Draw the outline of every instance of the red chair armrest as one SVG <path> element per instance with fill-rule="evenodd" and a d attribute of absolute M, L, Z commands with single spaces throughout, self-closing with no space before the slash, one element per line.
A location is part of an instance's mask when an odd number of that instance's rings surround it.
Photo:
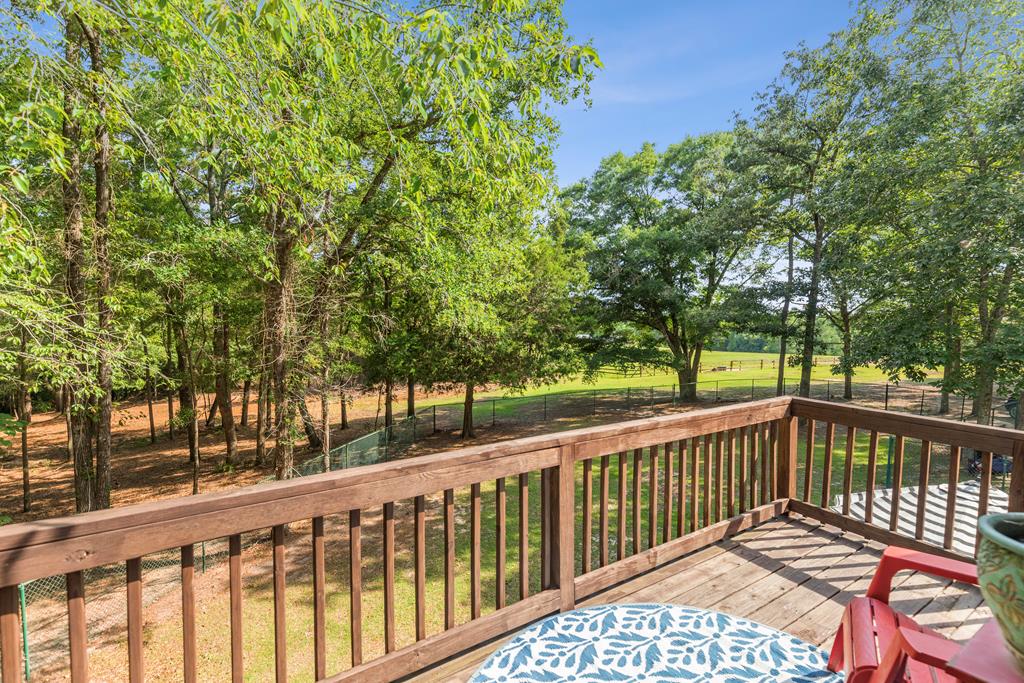
<path fill-rule="evenodd" d="M 898 641 L 902 650 L 913 659 L 933 667 L 943 669 L 962 648 L 955 642 L 943 637 L 906 628 L 900 628 Z"/>
<path fill-rule="evenodd" d="M 889 545 L 884 552 L 867 591 L 867 596 L 888 603 L 892 580 L 896 573 L 903 570 L 916 571 L 974 585 L 978 584 L 976 565 L 923 552 Z"/>

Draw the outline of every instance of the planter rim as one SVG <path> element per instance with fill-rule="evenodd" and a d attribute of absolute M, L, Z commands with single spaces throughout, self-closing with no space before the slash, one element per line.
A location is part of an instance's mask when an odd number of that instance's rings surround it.
<path fill-rule="evenodd" d="M 1024 542 L 1011 538 L 998 528 L 1005 522 L 1009 522 L 1020 528 L 1024 537 L 1024 512 L 1011 512 L 987 514 L 981 517 L 978 522 L 979 531 L 984 537 L 1010 551 L 1020 555 L 1024 555 Z"/>

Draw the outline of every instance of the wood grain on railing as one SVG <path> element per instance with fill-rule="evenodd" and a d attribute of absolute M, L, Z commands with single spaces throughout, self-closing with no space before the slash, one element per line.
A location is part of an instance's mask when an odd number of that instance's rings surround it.
<path fill-rule="evenodd" d="M 607 565 L 609 561 L 609 477 L 610 455 L 603 455 L 600 461 L 600 476 L 599 487 L 600 491 L 599 526 L 599 562 L 602 567 Z"/>
<path fill-rule="evenodd" d="M 876 481 L 878 441 L 878 432 L 875 430 L 871 430 L 869 438 L 869 450 L 866 479 L 865 504 L 865 521 L 869 524 L 873 523 L 873 499 Z"/>
<path fill-rule="evenodd" d="M 617 551 L 616 556 L 619 561 L 625 558 L 626 535 L 626 488 L 627 470 L 626 465 L 627 453 L 621 450 L 618 454 L 618 480 L 617 503 Z"/>
<path fill-rule="evenodd" d="M 313 575 L 314 635 L 314 673 L 317 680 L 326 677 L 326 607 L 324 517 L 315 517 L 312 524 L 312 559 L 314 567 Z M 241 540 L 239 535 L 230 536 L 229 552 L 229 582 L 231 595 L 232 681 L 240 681 L 242 676 L 241 653 L 241 571 L 240 562 Z M 239 661 L 235 663 L 236 651 Z M 236 618 L 236 608 L 239 613 Z"/>
<path fill-rule="evenodd" d="M 950 460 L 948 476 L 948 485 L 943 547 L 947 549 L 952 549 L 956 509 L 956 505 L 959 480 L 960 459 L 961 451 L 959 446 L 952 446 L 950 450 Z"/>
<path fill-rule="evenodd" d="M 395 649 L 395 597 L 394 592 L 395 570 L 395 535 L 394 502 L 384 503 L 382 516 L 383 534 L 384 598 L 384 636 L 385 652 L 389 653 Z"/>
<path fill-rule="evenodd" d="M 519 555 L 518 559 L 519 564 L 520 600 L 525 600 L 529 595 L 529 473 L 521 473 L 519 477 Z M 452 552 L 452 560 L 454 563 L 454 546 Z"/>
<path fill-rule="evenodd" d="M 852 494 L 856 441 L 856 428 L 848 426 L 846 432 L 846 443 L 843 476 L 843 501 L 842 506 L 844 515 L 849 515 L 852 501 Z"/>
<path fill-rule="evenodd" d="M 66 574 L 67 607 L 69 631 L 69 650 L 71 679 L 72 683 L 85 683 L 89 680 L 85 601 L 83 578 L 81 571 Z M 182 558 L 183 630 L 185 634 L 185 679 L 192 682 L 195 678 L 195 670 L 194 619 L 190 632 L 189 627 L 190 622 L 185 608 L 186 600 L 186 590 L 189 597 L 187 602 L 190 606 L 194 604 L 191 599 L 192 594 L 191 579 L 186 583 L 184 564 L 185 552 L 183 547 Z M 191 660 L 192 668 L 188 668 Z"/>
<path fill-rule="evenodd" d="M 690 458 L 691 456 L 690 479 L 689 529 L 690 534 L 695 532 L 698 526 L 699 484 L 700 469 L 699 464 L 700 459 L 699 452 L 700 440 L 694 436 L 691 440 Z"/>
<path fill-rule="evenodd" d="M 685 531 L 686 502 L 687 442 L 685 439 L 679 439 L 678 456 L 677 501 L 678 513 L 676 523 L 676 537 L 682 536 Z"/>
<path fill-rule="evenodd" d="M 830 496 L 832 480 L 832 473 L 835 427 L 835 422 L 827 422 L 825 426 L 825 432 L 824 455 L 822 466 L 822 481 L 819 507 L 828 508 L 830 503 Z"/>
<path fill-rule="evenodd" d="M 144 679 L 143 648 L 142 580 L 142 569 L 141 558 L 131 558 L 126 563 L 127 622 L 128 640 L 129 683 L 141 683 Z"/>
<path fill-rule="evenodd" d="M 658 466 L 659 458 L 657 445 L 652 445 L 649 449 L 648 492 L 648 548 L 654 547 L 657 543 L 658 513 Z"/>
<path fill-rule="evenodd" d="M 929 473 L 931 465 L 931 443 L 927 440 L 923 440 L 920 446 L 918 501 L 916 516 L 915 538 L 921 541 L 924 537 L 925 522 L 927 507 L 927 502 L 929 483 Z"/>
<path fill-rule="evenodd" d="M 805 458 L 805 464 L 803 494 L 802 500 L 810 503 L 812 486 L 815 449 L 816 421 L 812 419 L 806 419 Z"/>
<path fill-rule="evenodd" d="M 642 506 L 641 491 L 642 449 L 637 447 L 633 452 L 632 475 L 632 521 L 633 525 L 632 534 L 632 554 L 636 554 L 640 552 L 641 516 L 641 504 Z"/>
<path fill-rule="evenodd" d="M 349 552 L 350 640 L 351 660 L 353 667 L 357 666 L 362 663 L 362 551 L 361 528 L 361 513 L 359 509 L 349 511 Z"/>
<path fill-rule="evenodd" d="M 667 442 L 664 447 L 664 472 L 663 491 L 662 495 L 663 499 L 663 504 L 662 537 L 663 541 L 667 541 L 671 539 L 673 507 L 673 485 L 674 467 L 672 442 Z"/>
<path fill-rule="evenodd" d="M 581 537 L 582 541 L 581 564 L 581 574 L 589 571 L 592 565 L 592 507 L 593 495 L 592 472 L 592 459 L 588 459 L 583 464 L 583 485 L 582 496 L 583 508 Z"/>
<path fill-rule="evenodd" d="M 896 435 L 892 464 L 892 471 L 889 530 L 894 532 L 898 530 L 899 513 L 901 500 L 901 496 L 904 450 L 904 435 Z"/>
<path fill-rule="evenodd" d="M 445 631 L 454 628 L 455 624 L 455 557 L 456 549 L 454 503 L 454 489 L 445 489 L 444 494 L 445 577 L 444 585 L 445 595 Z M 526 495 L 524 491 L 528 484 L 523 479 L 524 475 L 520 475 L 520 489 L 521 519 L 527 519 L 522 507 L 526 504 Z M 521 577 L 525 579 L 524 573 L 528 571 L 526 567 L 525 556 L 521 556 Z M 521 589 L 528 592 L 528 580 L 521 580 Z M 526 537 L 521 532 L 521 538 Z M 525 591 L 522 597 L 527 597 Z"/>

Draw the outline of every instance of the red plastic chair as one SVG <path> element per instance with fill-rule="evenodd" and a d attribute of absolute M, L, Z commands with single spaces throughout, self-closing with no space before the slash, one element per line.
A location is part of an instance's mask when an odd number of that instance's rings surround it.
<path fill-rule="evenodd" d="M 847 605 L 831 651 L 828 667 L 831 671 L 846 673 L 848 683 L 888 682 L 903 680 L 956 681 L 936 666 L 937 659 L 926 657 L 916 649 L 919 639 L 912 634 L 923 634 L 945 641 L 942 636 L 918 624 L 910 617 L 894 610 L 889 604 L 892 580 L 899 571 L 908 570 L 977 585 L 976 565 L 890 545 L 884 552 L 865 596 L 855 598 Z M 888 655 L 889 660 L 876 679 L 872 677 Z M 935 647 L 927 651 L 934 655 Z"/>

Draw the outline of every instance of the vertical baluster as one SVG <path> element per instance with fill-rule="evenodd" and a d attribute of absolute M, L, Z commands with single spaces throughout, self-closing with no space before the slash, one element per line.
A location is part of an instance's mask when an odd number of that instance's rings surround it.
<path fill-rule="evenodd" d="M 0 679 L 6 683 L 22 681 L 21 641 L 21 627 L 19 613 L 19 595 L 17 586 L 8 586 L 0 588 Z"/>
<path fill-rule="evenodd" d="M 727 507 L 728 517 L 732 517 L 736 514 L 735 507 L 735 454 L 734 450 L 735 442 L 735 430 L 728 430 L 727 435 Z"/>
<path fill-rule="evenodd" d="M 713 517 L 716 522 L 722 520 L 723 500 L 722 496 L 723 482 L 723 432 L 715 432 L 714 473 L 713 485 L 714 489 L 714 512 Z"/>
<path fill-rule="evenodd" d="M 922 440 L 920 452 L 920 465 L 918 499 L 915 534 L 915 539 L 922 540 L 924 535 L 924 526 L 927 504 L 927 499 L 931 453 L 931 443 L 927 440 Z"/>
<path fill-rule="evenodd" d="M 276 679 L 278 683 L 286 683 L 287 679 L 286 618 L 285 606 L 286 600 L 285 528 L 282 524 L 273 527 L 272 533 L 274 614 L 275 670 Z"/>
<path fill-rule="evenodd" d="M 425 497 L 421 495 L 414 498 L 414 579 L 415 601 L 415 632 L 417 641 L 426 638 L 425 615 L 426 600 L 425 595 L 426 565 L 425 512 Z"/>
<path fill-rule="evenodd" d="M 324 520 L 322 516 L 313 518 L 312 523 L 313 594 L 314 622 L 314 661 L 315 677 L 318 681 L 326 676 L 326 651 L 325 632 L 326 622 L 325 563 Z"/>
<path fill-rule="evenodd" d="M 832 479 L 832 460 L 834 443 L 835 423 L 827 422 L 825 430 L 824 459 L 822 469 L 822 482 L 820 502 L 820 507 L 825 508 L 829 508 L 829 501 Z"/>
<path fill-rule="evenodd" d="M 653 445 L 649 448 L 650 460 L 648 490 L 648 547 L 652 548 L 657 545 L 658 493 L 658 466 L 659 458 L 657 445 Z"/>
<path fill-rule="evenodd" d="M 897 434 L 895 442 L 895 450 L 893 458 L 892 479 L 890 521 L 890 531 L 896 531 L 898 527 L 900 504 L 900 497 L 902 477 L 904 449 L 904 437 Z"/>
<path fill-rule="evenodd" d="M 520 599 L 526 599 L 529 595 L 529 473 L 520 473 L 519 478 L 519 567 Z"/>
<path fill-rule="evenodd" d="M 89 680 L 84 585 L 81 571 L 66 574 L 67 606 L 69 635 L 70 670 L 72 683 L 85 683 Z M 191 682 L 195 680 L 193 665 Z M 194 663 L 194 639 L 192 649 Z M 183 583 L 183 597 L 185 592 L 185 588 Z"/>
<path fill-rule="evenodd" d="M 641 524 L 641 481 L 642 459 L 642 449 L 634 449 L 633 456 L 633 469 L 632 473 L 633 495 L 633 504 L 632 508 L 633 516 L 633 528 L 632 532 L 633 540 L 633 554 L 638 553 L 641 548 L 640 544 Z"/>
<path fill-rule="evenodd" d="M 869 440 L 869 446 L 868 465 L 866 481 L 865 502 L 865 521 L 869 524 L 873 523 L 873 501 L 877 469 L 878 433 L 876 430 L 871 430 Z"/>
<path fill-rule="evenodd" d="M 356 666 L 362 663 L 362 576 L 361 514 L 359 510 L 350 510 L 349 515 L 349 546 L 350 574 L 350 621 L 351 655 L 352 666 Z"/>
<path fill-rule="evenodd" d="M 742 426 L 738 429 L 737 439 L 738 445 L 738 489 L 739 511 L 741 514 L 746 512 L 747 508 L 747 446 L 746 427 Z"/>
<path fill-rule="evenodd" d="M 455 628 L 455 490 L 451 488 L 444 488 L 444 630 Z M 526 504 L 525 483 L 523 479 L 525 475 L 519 475 L 519 509 L 521 517 Z M 520 557 L 520 561 L 525 564 L 525 557 Z M 523 581 L 524 590 L 529 590 L 525 587 L 528 582 Z M 520 568 L 520 576 L 524 572 Z"/>
<path fill-rule="evenodd" d="M 751 433 L 751 479 L 750 483 L 751 507 L 755 509 L 758 505 L 758 450 L 758 425 L 751 425 L 750 429 Z"/>
<path fill-rule="evenodd" d="M 126 561 L 127 617 L 129 679 L 130 683 L 141 683 L 144 679 L 143 646 L 142 586 L 142 577 L 141 558 L 133 558 Z"/>
<path fill-rule="evenodd" d="M 582 542 L 581 565 L 581 574 L 587 573 L 592 565 L 592 458 L 583 462 L 582 520 L 581 538 Z"/>
<path fill-rule="evenodd" d="M 806 503 L 811 501 L 811 493 L 815 446 L 815 438 L 816 424 L 814 420 L 808 418 L 807 421 L 805 445 L 806 449 L 803 495 L 803 499 Z"/>
<path fill-rule="evenodd" d="M 958 487 L 961 450 L 959 446 L 950 446 L 950 457 L 948 479 L 947 499 L 943 545 L 944 549 L 952 549 Z"/>
<path fill-rule="evenodd" d="M 673 510 L 673 503 L 672 499 L 673 489 L 672 483 L 673 475 L 672 443 L 670 442 L 665 444 L 664 449 L 664 472 L 663 495 L 663 510 L 662 533 L 663 542 L 667 542 L 671 537 L 671 521 Z"/>
<path fill-rule="evenodd" d="M 768 430 L 768 424 L 762 424 L 758 426 L 758 434 L 760 458 L 761 479 L 760 488 L 760 501 L 762 505 L 766 504 L 772 499 L 773 491 L 771 484 L 771 459 Z"/>
<path fill-rule="evenodd" d="M 702 526 L 706 526 L 710 524 L 711 514 L 711 506 L 712 498 L 711 493 L 712 473 L 711 446 L 712 442 L 710 434 L 703 437 L 703 511 Z"/>
<path fill-rule="evenodd" d="M 600 546 L 599 550 L 600 558 L 600 566 L 607 566 L 609 559 L 609 521 L 608 517 L 609 495 L 609 475 L 610 455 L 605 455 L 601 457 L 600 468 L 600 497 L 599 520 Z"/>
<path fill-rule="evenodd" d="M 978 510 L 978 518 L 987 514 L 989 505 L 990 492 L 992 475 L 993 455 L 991 452 L 980 452 L 982 467 L 981 471 Z M 980 534 L 976 534 L 975 552 L 977 547 L 980 542 Z"/>
<path fill-rule="evenodd" d="M 495 597 L 496 609 L 500 609 L 506 606 L 506 575 L 505 571 L 506 559 L 506 483 L 504 478 L 499 478 L 496 482 L 496 533 L 495 537 L 496 551 L 496 576 Z"/>
<path fill-rule="evenodd" d="M 692 437 L 691 442 L 690 457 L 691 457 L 690 480 L 689 530 L 692 533 L 696 531 L 698 519 L 699 491 L 699 437 Z"/>
<path fill-rule="evenodd" d="M 241 535 L 236 534 L 229 537 L 229 584 L 231 657 L 232 683 L 241 683 L 243 675 L 242 608 L 241 542 Z"/>
<path fill-rule="evenodd" d="M 480 483 L 471 484 L 471 619 L 478 619 L 481 614 L 481 491 Z"/>
<path fill-rule="evenodd" d="M 618 560 L 622 560 L 625 556 L 626 536 L 626 486 L 627 470 L 626 463 L 627 453 L 623 451 L 618 453 L 618 478 L 617 501 L 617 551 L 616 555 Z"/>
<path fill-rule="evenodd" d="M 548 588 L 547 581 L 549 575 L 548 566 L 550 551 L 549 516 L 551 512 L 548 508 L 548 504 L 550 493 L 548 489 L 549 483 L 549 477 L 543 469 L 539 475 L 540 492 L 540 586 L 541 590 Z"/>
<path fill-rule="evenodd" d="M 769 443 L 768 447 L 769 453 L 769 475 L 770 483 L 769 500 L 774 500 L 777 496 L 779 490 L 778 481 L 779 466 L 778 468 L 778 422 L 773 420 L 768 426 Z"/>
<path fill-rule="evenodd" d="M 849 516 L 852 496 L 852 485 L 854 466 L 856 438 L 856 429 L 848 425 L 846 433 L 846 443 L 844 467 L 843 490 L 843 515 Z"/>
<path fill-rule="evenodd" d="M 384 600 L 384 645 L 386 654 L 392 652 L 395 648 L 395 596 L 394 592 L 395 574 L 395 535 L 394 502 L 388 502 L 383 505 L 383 528 Z"/>
<path fill-rule="evenodd" d="M 194 545 L 181 546 L 181 579 L 182 601 L 183 643 L 183 671 L 185 683 L 193 683 L 197 680 L 196 661 L 195 607 L 194 598 Z"/>
<path fill-rule="evenodd" d="M 686 492 L 687 452 L 687 440 L 681 439 L 678 443 L 678 467 L 677 490 L 677 508 L 678 512 L 676 520 L 676 536 L 679 537 L 685 533 L 686 499 Z"/>

